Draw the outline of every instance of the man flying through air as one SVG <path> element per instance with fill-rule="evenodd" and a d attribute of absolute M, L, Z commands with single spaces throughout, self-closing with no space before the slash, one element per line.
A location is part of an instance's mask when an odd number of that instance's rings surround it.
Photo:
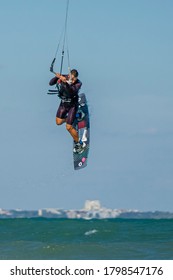
<path fill-rule="evenodd" d="M 69 132 L 73 138 L 75 143 L 74 150 L 75 153 L 81 153 L 84 149 L 86 145 L 79 137 L 77 130 L 73 127 L 73 124 L 76 117 L 76 115 L 78 108 L 78 94 L 80 89 L 82 85 L 82 83 L 78 78 L 78 71 L 75 69 L 71 70 L 71 71 L 69 75 L 62 75 L 59 73 L 55 73 L 55 77 L 50 80 L 49 84 L 50 86 L 55 85 L 57 86 L 58 90 L 58 96 L 59 96 L 61 100 L 56 116 L 56 123 L 57 125 L 61 125 L 66 122 L 66 128 Z"/>

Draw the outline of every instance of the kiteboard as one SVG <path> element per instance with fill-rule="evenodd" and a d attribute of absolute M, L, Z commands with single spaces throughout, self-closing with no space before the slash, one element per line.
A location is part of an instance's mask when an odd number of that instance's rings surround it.
<path fill-rule="evenodd" d="M 78 107 L 77 116 L 75 121 L 73 125 L 76 130 L 78 131 L 79 137 L 86 145 L 84 149 L 80 152 L 79 153 L 75 152 L 74 151 L 74 146 L 75 144 L 73 142 L 73 155 L 74 165 L 74 169 L 77 170 L 81 169 L 87 166 L 88 156 L 89 152 L 90 136 L 90 126 L 89 113 L 87 101 L 86 97 L 84 93 L 80 93 L 82 94 L 79 94 L 78 105 L 79 103 Z"/>

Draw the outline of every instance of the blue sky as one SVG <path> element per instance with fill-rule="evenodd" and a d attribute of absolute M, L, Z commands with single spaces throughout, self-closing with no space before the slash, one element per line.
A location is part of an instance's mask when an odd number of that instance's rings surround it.
<path fill-rule="evenodd" d="M 15 208 L 34 209 L 51 207 L 71 209 L 82 208 L 86 199 L 99 199 L 102 205 L 111 208 L 127 208 L 143 210 L 156 210 L 173 211 L 172 199 L 173 195 L 173 125 L 173 78 L 173 57 L 172 53 L 173 45 L 173 4 L 171 0 L 122 0 L 94 1 L 70 0 L 68 23 L 68 40 L 71 67 L 78 69 L 83 85 L 83 92 L 87 94 L 91 119 L 91 146 L 88 167 L 80 171 L 73 171 L 72 152 L 72 141 L 64 126 L 58 128 L 55 123 L 55 116 L 59 101 L 57 97 L 46 95 L 49 81 L 52 77 L 49 68 L 57 46 L 64 23 L 66 0 L 36 0 L 24 1 L 0 0 L 0 32 L 1 36 L 0 57 L 0 82 L 1 86 L 0 103 L 0 126 L 1 130 L 0 145 L 1 150 L 0 173 L 0 186 L 1 190 L 0 207 L 8 209 Z M 59 52 L 55 68 L 59 72 L 60 58 L 61 54 Z M 64 72 L 68 71 L 65 57 Z"/>

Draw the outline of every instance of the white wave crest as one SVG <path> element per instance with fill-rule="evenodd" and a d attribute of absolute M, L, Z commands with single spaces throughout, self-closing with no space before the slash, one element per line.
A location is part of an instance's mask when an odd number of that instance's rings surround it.
<path fill-rule="evenodd" d="M 96 229 L 95 229 L 85 232 L 85 236 L 88 236 L 94 234 L 98 232 Z"/>

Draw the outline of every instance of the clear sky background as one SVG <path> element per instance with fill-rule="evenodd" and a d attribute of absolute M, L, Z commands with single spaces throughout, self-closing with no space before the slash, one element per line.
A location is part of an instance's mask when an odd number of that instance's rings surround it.
<path fill-rule="evenodd" d="M 64 23 L 66 0 L 0 0 L 0 129 L 0 208 L 10 209 L 14 208 L 33 209 L 52 207 L 70 209 L 82 208 L 86 199 L 99 199 L 103 206 L 114 208 L 173 211 L 173 15 L 173 0 L 89 0 L 70 0 L 68 23 L 68 39 L 71 67 L 78 69 L 83 85 L 83 92 L 87 94 L 91 119 L 91 144 L 88 165 L 85 169 L 78 171 L 73 171 L 72 140 L 64 126 L 58 128 L 55 123 L 55 117 L 59 101 L 58 97 L 46 95 L 49 81 L 53 76 L 49 71 L 50 64 L 54 56 Z M 54 69 L 59 71 L 60 59 L 60 52 Z M 63 72 L 67 72 L 66 60 Z"/>

